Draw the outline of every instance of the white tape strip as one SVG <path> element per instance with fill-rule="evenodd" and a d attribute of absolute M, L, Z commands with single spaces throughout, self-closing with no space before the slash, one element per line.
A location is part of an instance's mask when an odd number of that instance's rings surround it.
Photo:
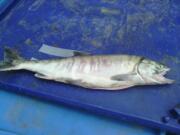
<path fill-rule="evenodd" d="M 74 56 L 74 50 L 65 49 L 61 48 L 54 47 L 44 44 L 43 44 L 41 48 L 40 47 L 39 52 L 51 55 L 61 57 L 70 57 Z"/>

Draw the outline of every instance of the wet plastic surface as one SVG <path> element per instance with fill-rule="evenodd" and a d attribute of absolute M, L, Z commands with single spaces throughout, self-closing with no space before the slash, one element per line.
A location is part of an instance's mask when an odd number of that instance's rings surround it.
<path fill-rule="evenodd" d="M 160 135 L 160 133 L 148 128 L 143 127 L 132 124 L 119 121 L 99 116 L 94 115 L 87 113 L 75 110 L 76 109 L 70 109 L 60 105 L 52 104 L 48 102 L 43 102 L 36 99 L 29 98 L 21 95 L 11 94 L 13 93 L 5 92 L 4 90 L 0 90 L 0 130 L 0 135 L 58 135 L 97 135 L 101 134 L 106 135 L 135 135 Z"/>

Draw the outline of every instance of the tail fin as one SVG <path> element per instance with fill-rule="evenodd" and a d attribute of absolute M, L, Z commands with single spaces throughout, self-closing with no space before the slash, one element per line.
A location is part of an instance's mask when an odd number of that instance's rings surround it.
<path fill-rule="evenodd" d="M 12 49 L 8 48 L 5 48 L 4 59 L 4 61 L 0 62 L 0 71 L 3 71 L 16 70 L 18 65 L 23 61 L 24 61 L 24 59 L 20 57 L 16 51 Z"/>

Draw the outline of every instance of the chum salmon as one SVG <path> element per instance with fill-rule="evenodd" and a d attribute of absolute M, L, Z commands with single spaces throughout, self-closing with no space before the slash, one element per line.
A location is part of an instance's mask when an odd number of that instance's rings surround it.
<path fill-rule="evenodd" d="M 27 70 L 35 72 L 35 77 L 42 79 L 58 81 L 64 83 L 71 84 L 91 89 L 114 90 L 119 90 L 135 86 L 148 85 L 154 85 L 169 84 L 173 83 L 173 80 L 165 78 L 164 75 L 171 69 L 164 65 L 149 59 L 143 58 L 145 57 L 126 55 L 84 55 L 65 58 L 54 59 L 46 60 L 26 60 L 19 56 L 15 50 L 9 48 L 5 48 L 4 59 L 0 64 L 0 71 L 23 70 Z"/>

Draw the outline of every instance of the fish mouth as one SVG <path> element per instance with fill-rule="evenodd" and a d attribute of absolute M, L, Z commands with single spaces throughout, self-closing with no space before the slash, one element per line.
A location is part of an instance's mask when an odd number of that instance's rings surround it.
<path fill-rule="evenodd" d="M 169 73 L 170 69 L 171 68 L 167 68 L 165 69 L 160 73 L 158 74 L 162 76 L 163 76 L 167 74 L 168 71 Z"/>
<path fill-rule="evenodd" d="M 157 81 L 156 82 L 159 84 L 171 84 L 175 81 L 174 80 L 166 78 L 165 75 L 166 75 L 169 70 L 170 72 L 170 68 L 167 68 L 160 73 L 156 75 L 155 74 L 153 78 Z"/>

